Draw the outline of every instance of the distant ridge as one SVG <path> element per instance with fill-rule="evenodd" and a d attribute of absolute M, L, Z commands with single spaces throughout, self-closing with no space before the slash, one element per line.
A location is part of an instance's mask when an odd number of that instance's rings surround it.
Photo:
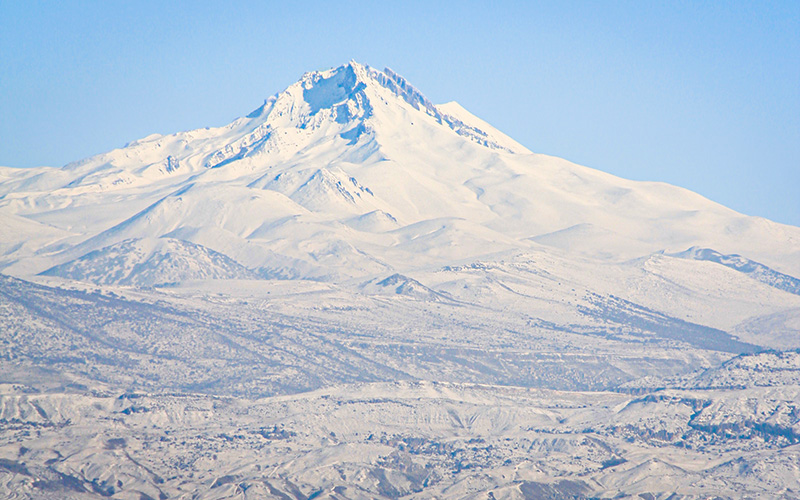
<path fill-rule="evenodd" d="M 54 267 L 40 274 L 47 276 L 54 276 L 103 285 L 123 285 L 143 287 L 162 286 L 189 280 L 214 279 L 255 279 L 256 275 L 241 265 L 224 255 L 197 244 L 170 238 L 149 239 L 131 239 L 91 252 L 80 258 Z"/>
<path fill-rule="evenodd" d="M 714 250 L 706 248 L 693 247 L 685 251 L 675 254 L 677 257 L 717 263 L 742 273 L 756 280 L 773 287 L 800 296 L 800 279 L 779 272 L 759 263 L 736 254 L 724 255 Z"/>

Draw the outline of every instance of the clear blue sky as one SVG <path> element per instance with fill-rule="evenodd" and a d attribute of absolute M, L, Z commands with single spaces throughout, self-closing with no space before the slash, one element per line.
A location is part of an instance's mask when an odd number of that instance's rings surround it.
<path fill-rule="evenodd" d="M 0 0 L 0 166 L 60 165 L 114 148 L 154 132 L 164 133 L 223 124 L 254 109 L 268 97 L 297 80 L 303 72 L 337 66 L 351 59 L 377 67 L 389 66 L 404 76 L 435 102 L 455 101 L 535 151 L 558 156 L 628 178 L 663 181 L 686 187 L 744 213 L 800 226 L 800 2 L 709 1 L 705 2 L 446 2 L 153 2 Z"/>

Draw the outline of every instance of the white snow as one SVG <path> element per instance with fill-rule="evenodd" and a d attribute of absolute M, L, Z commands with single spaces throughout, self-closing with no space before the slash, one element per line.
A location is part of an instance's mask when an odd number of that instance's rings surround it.
<path fill-rule="evenodd" d="M 112 151 L 57 168 L 0 169 L 0 496 L 27 498 L 158 498 L 163 495 L 208 498 L 314 497 L 319 498 L 451 498 L 670 497 L 795 497 L 800 490 L 797 357 L 800 338 L 800 229 L 737 213 L 678 186 L 626 180 L 554 157 L 534 153 L 453 102 L 436 106 L 401 76 L 353 62 L 330 70 L 309 73 L 246 116 L 221 127 L 146 137 Z"/>

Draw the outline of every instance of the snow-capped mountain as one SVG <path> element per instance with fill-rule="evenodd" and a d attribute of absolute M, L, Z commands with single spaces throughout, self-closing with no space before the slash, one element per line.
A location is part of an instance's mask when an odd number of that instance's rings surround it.
<path fill-rule="evenodd" d="M 331 280 L 445 264 L 505 250 L 552 247 L 595 258 L 628 259 L 659 251 L 680 252 L 694 245 L 728 254 L 740 254 L 790 275 L 800 275 L 800 229 L 744 216 L 683 189 L 664 184 L 629 181 L 551 157 L 534 154 L 454 103 L 437 106 L 392 70 L 380 71 L 352 62 L 336 69 L 309 73 L 245 117 L 224 126 L 166 135 L 151 135 L 122 148 L 56 169 L 2 169 L 0 188 L 2 217 L 43 240 L 36 246 L 4 241 L 4 271 L 22 276 L 34 274 L 129 238 L 174 237 L 212 248 L 251 268 L 271 268 L 277 260 L 290 276 Z"/>
<path fill-rule="evenodd" d="M 58 168 L 0 170 L 0 496 L 27 498 L 264 498 L 616 498 L 797 497 L 800 479 L 797 467 L 800 318 L 800 229 L 737 213 L 685 189 L 660 183 L 631 181 L 530 151 L 454 102 L 437 106 L 399 75 L 352 62 L 334 69 L 312 72 L 244 117 L 222 127 L 146 137 L 115 150 Z"/>

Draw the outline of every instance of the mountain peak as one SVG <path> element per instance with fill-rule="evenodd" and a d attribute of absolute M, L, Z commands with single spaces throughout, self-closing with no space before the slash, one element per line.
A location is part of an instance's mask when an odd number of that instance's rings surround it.
<path fill-rule="evenodd" d="M 349 98 L 353 98 L 356 94 L 370 86 L 375 86 L 388 90 L 414 108 L 441 119 L 441 114 L 433 103 L 403 77 L 389 68 L 382 71 L 352 60 L 346 64 L 332 69 L 305 73 L 298 82 L 303 90 L 303 98 L 311 107 L 313 115 L 322 108 L 334 106 Z"/>
<path fill-rule="evenodd" d="M 631 259 L 662 250 L 670 252 L 693 245 L 716 249 L 724 255 L 736 253 L 770 267 L 749 275 L 784 292 L 797 270 L 797 229 L 744 217 L 685 190 L 660 184 L 629 181 L 550 157 L 535 155 L 453 101 L 437 106 L 400 74 L 351 61 L 338 67 L 304 74 L 297 82 L 270 98 L 256 111 L 225 126 L 164 135 L 153 135 L 61 169 L 8 171 L 0 185 L 0 208 L 13 217 L 13 234 L 41 234 L 37 248 L 16 237 L 0 257 L 37 273 L 131 238 L 181 238 L 229 256 L 250 269 L 266 269 L 266 275 L 327 279 L 450 264 L 452 260 L 544 246 L 582 256 Z"/>
<path fill-rule="evenodd" d="M 365 126 L 363 122 L 371 118 L 375 109 L 382 109 L 386 106 L 395 107 L 409 107 L 430 117 L 441 127 L 446 128 L 471 141 L 491 149 L 515 153 L 531 153 L 527 149 L 460 107 L 452 113 L 436 105 L 402 76 L 388 67 L 382 71 L 352 60 L 344 65 L 326 70 L 305 73 L 297 83 L 274 98 L 277 102 L 286 101 L 277 113 L 279 117 L 290 116 L 295 119 L 293 125 L 300 128 L 318 127 L 328 119 L 355 131 L 350 133 L 340 131 L 343 137 L 351 140 L 365 130 L 372 130 L 373 126 Z M 381 121 L 395 127 L 401 125 L 396 116 Z M 403 118 L 413 123 L 413 112 L 402 114 Z"/>
<path fill-rule="evenodd" d="M 302 152 L 307 155 L 315 148 L 328 149 L 346 147 L 337 158 L 358 163 L 369 157 L 380 158 L 389 156 L 381 149 L 390 144 L 402 149 L 429 142 L 450 143 L 457 149 L 465 146 L 453 133 L 467 141 L 497 152 L 530 154 L 527 149 L 460 107 L 436 106 L 420 91 L 399 74 L 388 68 L 381 71 L 354 60 L 335 68 L 305 73 L 295 84 L 265 100 L 262 105 L 247 115 L 223 127 L 199 129 L 167 135 L 156 134 L 131 142 L 124 147 L 73 163 L 65 167 L 76 174 L 69 187 L 99 191 L 144 185 L 161 178 L 195 174 L 202 171 L 235 165 L 251 170 L 280 162 Z"/>
<path fill-rule="evenodd" d="M 302 89 L 302 98 L 310 107 L 310 115 L 314 115 L 322 109 L 338 107 L 352 100 L 362 103 L 366 101 L 362 91 L 366 88 L 368 78 L 366 68 L 356 63 L 352 62 L 331 70 L 307 73 L 302 77 L 299 83 Z M 338 115 L 334 117 L 339 119 Z"/>

